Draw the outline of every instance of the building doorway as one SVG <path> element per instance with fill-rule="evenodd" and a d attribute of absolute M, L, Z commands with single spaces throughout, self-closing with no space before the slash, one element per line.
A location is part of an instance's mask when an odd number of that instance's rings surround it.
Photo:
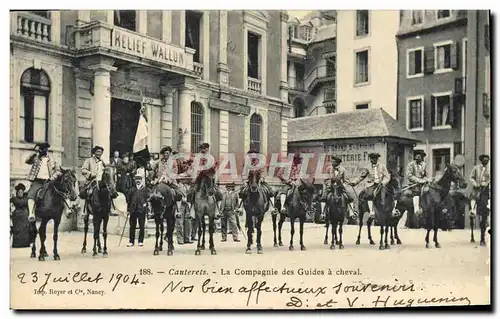
<path fill-rule="evenodd" d="M 133 145 L 138 124 L 140 113 L 141 103 L 113 98 L 111 100 L 111 119 L 110 142 L 110 155 L 115 151 L 119 151 L 121 156 L 122 155 L 127 152 L 133 152 Z"/>

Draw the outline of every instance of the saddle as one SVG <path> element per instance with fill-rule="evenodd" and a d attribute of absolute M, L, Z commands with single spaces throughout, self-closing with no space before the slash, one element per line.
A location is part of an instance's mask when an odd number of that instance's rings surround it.
<path fill-rule="evenodd" d="M 35 198 L 35 203 L 37 203 L 44 199 L 45 194 L 49 187 L 51 182 L 50 181 L 46 181 L 43 185 L 44 186 L 37 190 Z"/>

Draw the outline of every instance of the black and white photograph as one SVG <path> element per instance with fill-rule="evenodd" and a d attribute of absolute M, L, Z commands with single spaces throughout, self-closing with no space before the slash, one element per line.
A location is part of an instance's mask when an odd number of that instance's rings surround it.
<path fill-rule="evenodd" d="M 492 109 L 492 14 L 491 10 L 427 9 L 367 9 L 265 10 L 220 9 L 138 9 L 116 2 L 107 5 L 129 9 L 56 9 L 47 10 L 9 9 L 9 170 L 10 228 L 9 253 L 11 310 L 127 310 L 304 310 L 429 308 L 433 310 L 492 310 L 492 173 L 493 151 L 491 135 Z"/>

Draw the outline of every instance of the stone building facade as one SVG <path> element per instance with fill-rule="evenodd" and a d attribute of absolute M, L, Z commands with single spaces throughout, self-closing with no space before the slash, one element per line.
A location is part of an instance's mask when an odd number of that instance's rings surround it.
<path fill-rule="evenodd" d="M 49 141 L 54 158 L 65 167 L 80 167 L 94 145 L 104 146 L 104 160 L 109 159 L 115 149 L 123 154 L 132 150 L 141 105 L 145 105 L 149 128 L 149 150 L 158 153 L 162 147 L 168 145 L 182 152 L 196 151 L 200 142 L 209 142 L 214 156 L 222 157 L 229 152 L 236 152 L 239 166 L 245 152 L 252 147 L 263 153 L 286 153 L 287 120 L 291 115 L 291 106 L 288 102 L 286 38 L 288 15 L 281 11 L 199 11 L 179 10 L 175 11 L 155 10 L 64 10 L 60 11 L 23 11 L 11 12 L 10 60 L 11 118 L 11 183 L 24 179 L 29 168 L 24 162 L 36 142 Z"/>

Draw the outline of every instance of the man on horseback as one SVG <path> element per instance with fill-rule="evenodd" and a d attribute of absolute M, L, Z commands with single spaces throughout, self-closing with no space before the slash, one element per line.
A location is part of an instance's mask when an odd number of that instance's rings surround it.
<path fill-rule="evenodd" d="M 407 167 L 407 171 L 408 181 L 416 185 L 411 188 L 411 193 L 413 200 L 414 211 L 418 216 L 421 212 L 420 201 L 420 197 L 423 185 L 431 181 L 431 179 L 427 177 L 427 173 L 426 164 L 423 160 L 426 156 L 425 152 L 421 151 L 422 152 L 415 152 L 414 160 L 409 163 Z"/>
<path fill-rule="evenodd" d="M 373 201 L 378 193 L 382 191 L 382 201 L 385 196 L 385 186 L 389 183 L 391 178 L 389 173 L 386 167 L 383 163 L 379 163 L 378 159 L 381 155 L 377 153 L 370 153 L 368 156 L 371 163 L 368 167 L 364 169 L 360 176 L 349 183 L 353 187 L 360 183 L 362 181 L 367 178 L 367 181 L 364 189 L 360 192 L 359 197 L 359 204 L 361 208 L 363 203 L 368 203 L 370 217 L 374 217 Z"/>
<path fill-rule="evenodd" d="M 106 165 L 101 158 L 104 150 L 102 146 L 94 146 L 91 151 L 92 157 L 85 160 L 82 166 L 81 171 L 82 175 L 86 178 L 86 181 L 80 194 L 80 198 L 85 199 L 85 204 L 88 208 L 89 199 L 91 195 L 93 190 L 102 179 L 103 172 Z"/>
<path fill-rule="evenodd" d="M 321 198 L 321 213 L 324 214 L 325 210 L 326 202 L 330 193 L 330 187 L 332 182 L 337 182 L 343 185 L 345 183 L 349 181 L 345 175 L 346 171 L 344 167 L 340 166 L 341 162 L 342 162 L 341 158 L 336 156 L 331 157 L 332 162 L 332 166 L 328 167 L 327 173 L 329 177 L 324 180 L 322 195 Z M 347 200 L 347 204 L 354 203 L 354 198 L 353 194 L 344 187 L 343 193 Z"/>
<path fill-rule="evenodd" d="M 251 176 L 250 172 L 257 175 L 259 181 L 259 185 L 263 188 L 268 202 L 270 201 L 272 195 L 272 191 L 270 187 L 265 180 L 264 175 L 264 167 L 259 167 L 259 160 L 256 156 L 251 159 L 251 165 L 248 172 L 248 176 L 243 176 L 243 187 L 240 193 L 241 198 L 245 198 L 248 194 L 249 182 L 251 182 L 249 178 Z M 258 154 L 257 150 L 249 150 L 246 154 Z"/>
<path fill-rule="evenodd" d="M 48 152 L 50 147 L 49 143 L 39 143 L 35 145 L 33 154 L 29 156 L 25 163 L 32 166 L 28 175 L 27 178 L 31 183 L 27 196 L 28 200 L 28 220 L 31 222 L 35 221 L 35 211 L 34 213 L 35 203 L 42 199 L 51 181 L 53 181 L 59 177 L 61 173 L 59 167 Z"/>
<path fill-rule="evenodd" d="M 191 203 L 194 203 L 195 195 L 199 190 L 201 182 L 201 178 L 206 175 L 212 179 L 215 197 L 217 203 L 222 200 L 222 193 L 216 183 L 215 179 L 215 175 L 217 168 L 218 164 L 216 161 L 210 168 L 206 168 L 200 171 L 197 176 L 195 180 L 195 186 L 192 191 L 189 197 Z M 208 155 L 210 146 L 208 143 L 202 143 L 199 147 L 200 153 L 204 155 Z M 198 167 L 204 167 L 207 162 L 207 158 L 200 158 L 200 162 Z"/>
<path fill-rule="evenodd" d="M 479 156 L 479 160 L 481 164 L 476 165 L 471 172 L 470 176 L 470 180 L 473 186 L 472 191 L 470 196 L 471 216 L 475 216 L 477 212 L 477 201 L 482 190 L 483 191 L 488 191 L 488 202 L 487 207 L 490 207 L 490 202 L 489 189 L 491 181 L 491 177 L 489 163 L 490 157 L 485 154 Z"/>
<path fill-rule="evenodd" d="M 293 187 L 298 187 L 301 194 L 304 188 L 314 188 L 314 186 L 306 183 L 300 178 L 300 174 L 302 159 L 299 152 L 294 154 L 292 162 L 290 177 L 288 180 L 283 177 L 284 170 L 280 170 L 277 176 L 284 184 L 288 186 L 285 192 L 286 196 L 285 203 L 282 203 L 282 214 L 286 214 L 286 205 L 288 204 L 289 198 L 290 193 Z M 311 203 L 303 203 L 309 212 Z"/>
<path fill-rule="evenodd" d="M 174 175 L 178 174 L 177 160 L 172 161 L 171 167 L 169 167 L 169 160 L 172 150 L 170 146 L 165 146 L 160 152 L 162 157 L 156 162 L 152 168 L 152 185 L 156 185 L 160 183 L 164 183 L 173 189 L 175 193 L 175 197 L 176 201 L 180 201 L 185 196 L 177 184 L 177 181 Z"/>

